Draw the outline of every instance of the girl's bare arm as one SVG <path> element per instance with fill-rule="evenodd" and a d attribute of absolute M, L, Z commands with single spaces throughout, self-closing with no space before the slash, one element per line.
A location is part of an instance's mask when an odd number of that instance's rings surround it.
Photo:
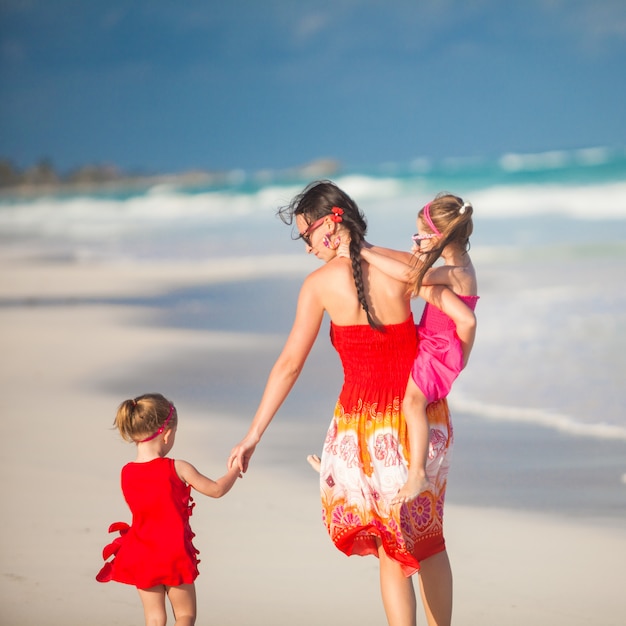
<path fill-rule="evenodd" d="M 414 270 L 413 266 L 398 259 L 387 255 L 381 252 L 380 249 L 375 249 L 371 247 L 362 247 L 361 252 L 362 258 L 385 274 L 399 281 L 409 283 Z"/>
<path fill-rule="evenodd" d="M 221 497 L 227 493 L 232 487 L 237 479 L 241 475 L 238 467 L 233 467 L 229 468 L 226 474 L 216 480 L 211 479 L 201 473 L 191 464 L 185 461 L 176 459 L 175 466 L 177 473 L 181 479 L 194 488 L 198 492 L 210 497 L 217 498 Z"/>

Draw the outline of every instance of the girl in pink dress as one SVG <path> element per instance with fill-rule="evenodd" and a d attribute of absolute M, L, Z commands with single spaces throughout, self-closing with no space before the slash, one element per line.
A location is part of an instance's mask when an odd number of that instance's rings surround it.
<path fill-rule="evenodd" d="M 406 281 L 414 296 L 419 294 L 422 285 L 443 285 L 452 290 L 467 307 L 466 314 L 453 320 L 436 306 L 426 303 L 417 331 L 419 340 L 418 349 L 404 396 L 403 409 L 407 423 L 411 456 L 407 480 L 396 496 L 394 503 L 408 503 L 431 486 L 433 477 L 437 475 L 437 468 L 428 469 L 429 461 L 437 461 L 436 449 L 437 431 L 428 421 L 426 409 L 428 405 L 447 396 L 453 383 L 467 363 L 474 341 L 476 320 L 473 312 L 478 299 L 476 274 L 469 253 L 469 238 L 473 229 L 472 218 L 473 206 L 459 197 L 446 193 L 439 195 L 420 210 L 417 217 L 417 232 L 413 237 L 413 261 L 411 265 L 364 246 L 362 250 L 363 259 L 395 278 Z M 439 258 L 443 259 L 443 265 L 432 267 Z"/>

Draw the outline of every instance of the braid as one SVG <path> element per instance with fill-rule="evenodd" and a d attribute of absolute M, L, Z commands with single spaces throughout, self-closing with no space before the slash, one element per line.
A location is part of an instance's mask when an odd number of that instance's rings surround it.
<path fill-rule="evenodd" d="M 352 235 L 350 243 L 350 255 L 354 280 L 359 301 L 366 314 L 370 326 L 375 329 L 380 330 L 380 326 L 375 321 L 371 315 L 365 292 L 363 281 L 360 249 L 361 249 L 361 239 L 353 236 Z"/>

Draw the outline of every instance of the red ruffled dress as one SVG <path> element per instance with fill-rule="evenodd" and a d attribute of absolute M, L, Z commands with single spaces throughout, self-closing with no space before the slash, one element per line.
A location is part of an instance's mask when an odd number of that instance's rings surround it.
<path fill-rule="evenodd" d="M 407 504 L 391 506 L 391 501 L 408 477 L 409 450 L 406 423 L 401 407 L 408 379 L 417 349 L 416 327 L 411 315 L 404 323 L 385 326 L 384 333 L 373 329 L 368 325 L 338 326 L 331 323 L 331 340 L 341 359 L 344 371 L 344 382 L 326 438 L 322 455 L 320 479 L 323 519 L 332 540 L 338 549 L 348 555 L 378 555 L 376 541 L 380 541 L 389 556 L 400 563 L 405 574 L 409 576 L 419 570 L 420 561 L 446 549 L 443 534 L 443 508 L 452 439 L 452 430 L 447 402 L 443 399 L 428 406 L 427 411 L 430 427 L 430 451 L 426 470 L 434 490 L 424 492 Z"/>
<path fill-rule="evenodd" d="M 198 575 L 198 552 L 192 542 L 194 535 L 188 522 L 194 505 L 190 493 L 191 487 L 181 480 L 176 472 L 173 459 L 163 457 L 144 463 L 133 462 L 124 466 L 121 473 L 122 492 L 132 513 L 132 526 L 122 522 L 113 523 L 108 532 L 120 531 L 120 536 L 104 548 L 102 557 L 106 560 L 114 554 L 113 559 L 105 564 L 96 577 L 99 582 L 117 581 L 145 589 L 159 585 L 174 586 L 193 583 Z"/>

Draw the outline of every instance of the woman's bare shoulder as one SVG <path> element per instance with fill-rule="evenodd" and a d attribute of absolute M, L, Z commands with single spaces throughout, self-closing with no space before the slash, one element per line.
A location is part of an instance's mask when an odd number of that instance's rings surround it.
<path fill-rule="evenodd" d="M 351 286 L 353 282 L 352 266 L 349 259 L 343 258 L 336 258 L 324 264 L 307 275 L 302 286 L 302 290 L 307 291 L 314 291 L 320 294 L 326 293 L 334 288 L 340 287 L 346 290 L 346 283 Z"/>

